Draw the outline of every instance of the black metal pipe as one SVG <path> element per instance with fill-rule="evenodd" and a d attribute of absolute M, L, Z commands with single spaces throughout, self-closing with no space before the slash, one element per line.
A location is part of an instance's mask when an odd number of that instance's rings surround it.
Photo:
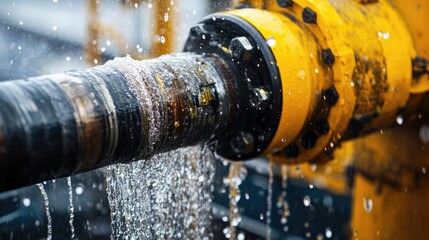
<path fill-rule="evenodd" d="M 86 70 L 69 71 L 65 73 L 0 83 L 0 191 L 11 189 L 55 178 L 86 171 L 119 162 L 124 163 L 138 159 L 146 159 L 157 153 L 209 140 L 223 130 L 228 120 L 231 102 L 230 92 L 227 85 L 232 76 L 222 59 L 186 53 L 181 54 L 168 55 L 152 60 L 136 61 L 129 58 L 119 58 L 109 62 L 105 65 Z"/>

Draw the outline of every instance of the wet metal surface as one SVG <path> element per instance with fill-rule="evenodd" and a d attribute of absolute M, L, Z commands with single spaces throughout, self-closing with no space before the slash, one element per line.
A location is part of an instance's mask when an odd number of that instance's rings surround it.
<path fill-rule="evenodd" d="M 110 164 L 148 158 L 157 153 L 211 139 L 227 120 L 229 100 L 222 80 L 227 78 L 215 69 L 222 69 L 222 61 L 211 58 L 203 58 L 198 55 L 188 54 L 176 54 L 152 60 L 136 61 L 129 58 L 118 58 L 102 66 L 87 70 L 70 71 L 65 73 L 0 83 L 0 144 L 3 135 L 3 141 L 0 147 L 1 175 L 11 181 L 2 181 L 1 191 L 49 179 L 85 171 Z"/>

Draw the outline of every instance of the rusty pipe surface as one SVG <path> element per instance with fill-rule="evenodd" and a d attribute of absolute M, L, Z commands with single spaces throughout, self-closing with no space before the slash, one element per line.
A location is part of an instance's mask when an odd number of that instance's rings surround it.
<path fill-rule="evenodd" d="M 0 83 L 0 191 L 16 188 L 50 179 L 78 173 L 116 163 L 125 163 L 135 160 L 149 158 L 155 154 L 183 146 L 187 146 L 211 139 L 215 134 L 223 129 L 228 119 L 230 102 L 225 81 L 230 75 L 223 61 L 214 57 L 203 57 L 197 54 L 181 53 L 183 54 L 168 55 L 152 60 L 136 61 L 129 58 L 116 58 L 105 65 L 86 70 L 76 70 L 63 73 Z"/>

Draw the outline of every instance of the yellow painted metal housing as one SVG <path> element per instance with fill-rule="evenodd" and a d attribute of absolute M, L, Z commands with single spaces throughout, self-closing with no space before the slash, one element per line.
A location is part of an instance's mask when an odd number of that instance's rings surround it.
<path fill-rule="evenodd" d="M 394 124 L 398 113 L 418 101 L 410 100 L 412 80 L 412 67 L 411 60 L 417 56 L 413 38 L 398 10 L 387 0 L 365 3 L 353 0 L 337 1 L 322 0 L 318 1 L 298 0 L 286 7 L 280 7 L 276 1 L 249 1 L 252 5 L 261 7 L 267 10 L 253 9 L 245 9 L 228 12 L 244 19 L 253 25 L 262 34 L 269 44 L 275 57 L 281 75 L 283 103 L 282 113 L 278 130 L 271 144 L 265 153 L 270 153 L 291 145 L 298 148 L 299 155 L 280 158 L 279 162 L 298 163 L 313 161 L 323 161 L 331 158 L 333 150 L 344 138 L 356 137 L 362 133 Z M 316 126 L 320 118 L 328 123 L 329 131 L 321 132 Z M 325 92 L 332 89 L 339 99 L 334 99 Z M 310 131 L 311 143 L 306 143 Z"/>
<path fill-rule="evenodd" d="M 350 194 L 346 184 L 345 167 L 352 167 L 355 172 L 353 193 L 353 205 L 350 235 L 352 239 L 427 239 L 426 224 L 429 220 L 428 198 L 429 139 L 428 108 L 429 75 L 425 74 L 413 78 L 412 60 L 418 57 L 429 59 L 429 1 L 413 0 L 408 1 L 366 0 L 305 0 L 283 1 L 250 0 L 243 1 L 263 10 L 249 10 L 232 13 L 245 19 L 255 26 L 267 40 L 273 37 L 277 44 L 271 47 L 280 71 L 283 90 L 283 104 L 281 120 L 277 134 L 267 152 L 275 151 L 294 142 L 301 152 L 295 157 L 286 156 L 283 152 L 269 156 L 272 161 L 292 164 L 306 162 L 319 163 L 299 165 L 299 171 L 290 170 L 291 177 L 302 178 L 341 194 Z M 313 125 L 321 115 L 327 118 L 330 128 L 327 134 L 317 134 L 317 140 L 310 149 L 299 145 L 305 131 L 314 129 Z M 337 102 L 331 106 L 324 104 L 326 96 L 320 93 L 333 85 L 339 96 Z M 346 142 L 332 154 L 333 150 L 344 138 L 353 138 L 377 130 L 374 134 Z M 330 49 L 336 61 L 327 65 L 322 50 Z M 332 156 L 336 160 L 325 165 L 319 164 Z M 406 125 L 399 128 L 389 129 L 393 124 Z M 277 2 L 282 2 L 285 6 L 279 6 Z"/>
<path fill-rule="evenodd" d="M 279 127 L 275 136 L 271 144 L 265 153 L 269 153 L 275 150 L 283 148 L 296 138 L 311 114 L 317 101 L 317 94 L 323 87 L 325 81 L 315 81 L 318 75 L 325 76 L 325 70 L 318 60 L 318 53 L 320 50 L 313 35 L 306 29 L 298 25 L 291 19 L 281 14 L 255 9 L 242 9 L 244 10 L 231 11 L 227 13 L 243 18 L 254 26 L 262 35 L 267 41 L 275 57 L 280 74 L 282 85 L 282 112 Z"/>
<path fill-rule="evenodd" d="M 429 181 L 428 169 L 429 165 L 429 134 L 428 117 L 424 120 L 418 120 L 403 127 L 379 132 L 349 143 L 338 151 L 349 151 L 356 173 L 354 181 L 352 219 L 351 227 L 353 239 L 427 239 L 427 228 L 426 224 L 429 220 L 429 210 L 428 206 L 429 192 L 427 185 Z"/>

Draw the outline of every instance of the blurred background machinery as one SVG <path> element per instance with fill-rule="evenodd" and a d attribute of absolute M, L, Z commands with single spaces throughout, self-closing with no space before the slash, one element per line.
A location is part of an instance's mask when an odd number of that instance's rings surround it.
<path fill-rule="evenodd" d="M 427 180 L 427 162 L 425 149 L 428 139 L 425 93 L 428 89 L 428 34 L 423 25 L 427 20 L 429 3 L 416 0 L 406 3 L 398 1 L 255 1 L 195 4 L 163 1 L 150 2 L 130 1 L 103 3 L 92 1 L 77 3 L 67 2 L 62 8 L 74 9 L 74 19 L 86 19 L 75 17 L 78 12 L 87 11 L 89 24 L 82 23 L 87 32 L 64 31 L 62 37 L 56 33 L 68 28 L 59 24 L 78 24 L 59 14 L 53 25 L 37 32 L 37 27 L 28 27 L 34 20 L 23 11 L 9 9 L 19 8 L 20 4 L 10 3 L 3 14 L 5 53 L 3 79 L 12 79 L 59 71 L 58 55 L 53 56 L 52 71 L 37 72 L 49 65 L 42 52 L 63 55 L 65 69 L 73 67 L 71 62 L 84 67 L 100 64 L 113 57 L 125 53 L 137 58 L 145 58 L 180 50 L 180 46 L 187 37 L 187 19 L 193 24 L 212 9 L 240 9 L 211 15 L 192 28 L 184 50 L 199 53 L 231 54 L 234 67 L 245 69 L 243 75 L 252 77 L 251 70 L 259 60 L 265 64 L 268 82 L 256 88 L 250 84 L 246 85 L 259 97 L 269 96 L 269 119 L 253 119 L 250 125 L 227 130 L 227 141 L 220 141 L 218 152 L 231 159 L 246 159 L 267 154 L 272 162 L 293 165 L 287 169 L 277 164 L 274 173 L 289 172 L 288 189 L 289 207 L 294 212 L 289 219 L 287 232 L 281 224 L 282 213 L 273 213 L 272 238 L 319 238 L 320 234 L 327 238 L 396 239 L 425 238 L 424 224 L 429 209 L 425 206 L 427 191 L 424 187 Z M 253 196 L 242 207 L 244 219 L 240 227 L 250 238 L 264 237 L 264 224 L 258 213 L 267 212 L 258 205 L 261 200 Z M 262 170 L 273 167 L 260 158 L 245 164 L 249 170 L 242 191 L 258 193 L 263 199 L 270 190 L 263 187 L 269 172 Z M 22 214 L 37 215 L 36 210 L 22 211 L 28 189 L 1 194 L 12 207 L 5 207 L 5 229 L 15 228 Z M 215 191 L 213 231 L 221 237 L 222 216 L 215 214 L 227 207 L 225 191 L 221 187 Z M 104 15 L 111 20 L 111 10 L 127 12 L 128 24 L 106 23 L 102 20 Z M 108 236 L 108 219 L 93 229 L 105 229 L 97 233 L 86 232 L 101 238 Z M 282 181 L 279 177 L 273 186 L 273 196 L 282 197 Z M 108 218 L 108 208 L 105 201 L 98 208 L 99 215 Z M 42 13 L 53 6 L 60 7 L 60 1 L 55 1 L 48 6 L 37 6 Z M 28 49 L 37 57 L 37 64 L 22 52 Z M 224 168 L 219 160 L 217 179 L 221 182 Z M 281 78 L 281 92 L 277 85 L 268 85 Z M 32 3 L 23 1 L 21 7 L 28 8 Z M 36 40 L 43 48 L 32 48 Z M 256 54 L 261 54 L 253 64 L 252 57 Z M 154 29 L 149 34 L 141 33 L 148 29 Z M 223 40 L 230 45 L 223 49 Z M 33 23 L 40 28 L 44 23 Z M 277 110 L 279 98 L 282 103 Z M 259 138 L 260 131 L 265 138 Z M 130 32 L 123 26 L 129 26 Z M 19 63 L 23 68 L 15 67 Z"/>

